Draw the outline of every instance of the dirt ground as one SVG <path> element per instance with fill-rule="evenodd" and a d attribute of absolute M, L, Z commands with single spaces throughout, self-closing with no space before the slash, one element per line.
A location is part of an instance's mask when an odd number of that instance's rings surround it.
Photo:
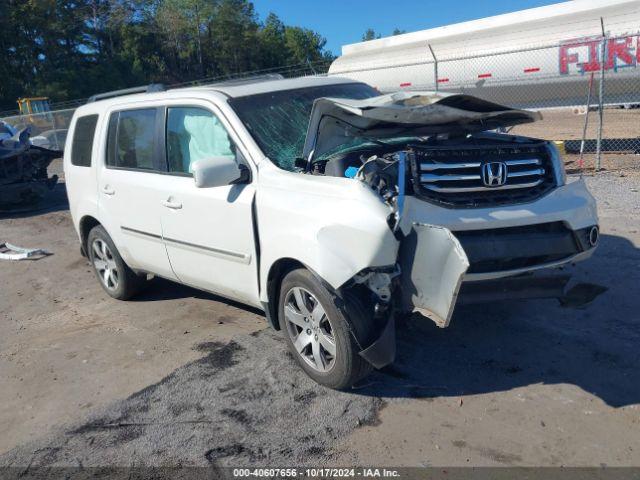
<path fill-rule="evenodd" d="M 586 115 L 585 111 L 572 108 L 541 109 L 543 120 L 532 123 L 516 126 L 511 132 L 521 135 L 552 140 L 578 140 L 582 138 Z M 640 137 L 640 109 L 624 109 L 611 107 L 603 109 L 603 139 L 636 138 Z M 599 122 L 599 115 L 597 111 L 589 111 L 587 122 L 586 139 L 596 139 Z"/>
<path fill-rule="evenodd" d="M 640 466 L 640 296 L 640 174 L 605 171 L 585 178 L 599 202 L 602 231 L 601 245 L 592 259 L 571 269 L 584 295 L 596 297 L 590 305 L 579 307 L 577 301 L 525 301 L 458 308 L 449 328 L 442 330 L 417 315 L 398 327 L 398 361 L 348 392 L 338 393 L 318 386 L 306 378 L 287 355 L 280 335 L 267 329 L 262 313 L 203 292 L 155 279 L 143 295 L 130 303 L 111 300 L 100 288 L 85 259 L 81 257 L 61 186 L 50 211 L 0 218 L 0 240 L 24 246 L 49 248 L 54 254 L 38 261 L 0 262 L 0 465 L 278 465 L 500 466 L 507 465 Z"/>

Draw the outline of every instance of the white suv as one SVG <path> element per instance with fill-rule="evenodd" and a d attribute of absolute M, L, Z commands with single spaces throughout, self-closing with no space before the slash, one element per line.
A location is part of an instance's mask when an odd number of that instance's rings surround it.
<path fill-rule="evenodd" d="M 395 359 L 395 314 L 417 311 L 446 328 L 456 301 L 561 295 L 568 279 L 565 275 L 540 277 L 538 272 L 591 256 L 598 239 L 596 205 L 581 179 L 567 183 L 559 153 L 549 142 L 487 131 L 538 119 L 538 113 L 511 109 L 468 96 L 413 92 L 382 95 L 368 85 L 338 78 L 313 77 L 287 80 L 264 79 L 166 91 L 159 85 L 99 95 L 75 111 L 65 150 L 64 167 L 71 212 L 82 247 L 106 292 L 116 299 L 130 299 L 151 274 L 203 289 L 263 309 L 271 326 L 282 330 L 298 363 L 315 381 L 333 388 L 347 388 L 373 368 L 380 368 Z"/>

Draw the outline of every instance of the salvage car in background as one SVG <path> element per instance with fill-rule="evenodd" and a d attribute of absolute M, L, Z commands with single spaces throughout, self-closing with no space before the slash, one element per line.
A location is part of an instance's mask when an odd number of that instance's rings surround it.
<path fill-rule="evenodd" d="M 58 180 L 57 174 L 49 177 L 47 169 L 49 165 L 53 160 L 62 156 L 62 152 L 56 149 L 52 149 L 51 145 L 39 146 L 31 142 L 29 126 L 20 130 L 0 120 L 0 211 L 14 211 L 33 207 L 47 195 L 55 186 Z"/>
<path fill-rule="evenodd" d="M 393 362 L 395 354 L 395 313 L 419 311 L 443 328 L 449 324 L 459 290 L 474 286 L 513 297 L 558 295 L 567 278 L 524 276 L 538 270 L 551 268 L 590 257 L 598 240 L 596 205 L 581 179 L 568 183 L 556 148 L 548 142 L 486 131 L 536 120 L 539 114 L 505 107 L 465 95 L 440 95 L 416 92 L 382 95 L 366 84 L 338 78 L 309 77 L 300 79 L 232 82 L 205 87 L 164 91 L 158 87 L 101 94 L 76 110 L 69 130 L 64 165 L 71 211 L 81 245 L 106 293 L 120 300 L 134 296 L 149 273 L 206 290 L 264 309 L 271 326 L 282 331 L 298 363 L 315 381 L 333 388 L 346 388 L 372 370 Z M 505 278 L 517 286 L 509 291 Z"/>

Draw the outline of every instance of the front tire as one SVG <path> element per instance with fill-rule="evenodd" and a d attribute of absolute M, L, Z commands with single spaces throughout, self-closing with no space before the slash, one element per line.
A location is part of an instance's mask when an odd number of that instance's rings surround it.
<path fill-rule="evenodd" d="M 296 269 L 286 275 L 281 284 L 279 304 L 279 317 L 281 326 L 289 348 L 297 362 L 306 373 L 319 384 L 335 389 L 346 389 L 369 373 L 373 368 L 358 353 L 359 349 L 351 333 L 353 326 L 336 303 L 336 298 L 310 271 L 303 269 Z M 358 330 L 363 330 L 362 321 L 358 319 Z"/>
<path fill-rule="evenodd" d="M 127 266 L 121 257 L 111 238 L 102 226 L 98 225 L 93 228 L 88 235 L 87 246 L 89 260 L 100 283 L 104 290 L 112 297 L 119 300 L 127 300 L 131 298 L 139 292 L 145 280 L 140 277 Z"/>

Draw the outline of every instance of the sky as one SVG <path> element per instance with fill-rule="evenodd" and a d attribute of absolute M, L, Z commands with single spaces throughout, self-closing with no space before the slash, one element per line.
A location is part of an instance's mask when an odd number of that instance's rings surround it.
<path fill-rule="evenodd" d="M 395 28 L 410 32 L 531 8 L 557 3 L 561 0 L 327 0 L 252 0 L 261 19 L 265 18 L 269 12 L 275 12 L 285 24 L 305 27 L 315 30 L 327 39 L 327 49 L 337 55 L 341 54 L 341 45 L 359 42 L 363 34 L 368 28 L 372 28 L 383 36 L 389 36 Z"/>

